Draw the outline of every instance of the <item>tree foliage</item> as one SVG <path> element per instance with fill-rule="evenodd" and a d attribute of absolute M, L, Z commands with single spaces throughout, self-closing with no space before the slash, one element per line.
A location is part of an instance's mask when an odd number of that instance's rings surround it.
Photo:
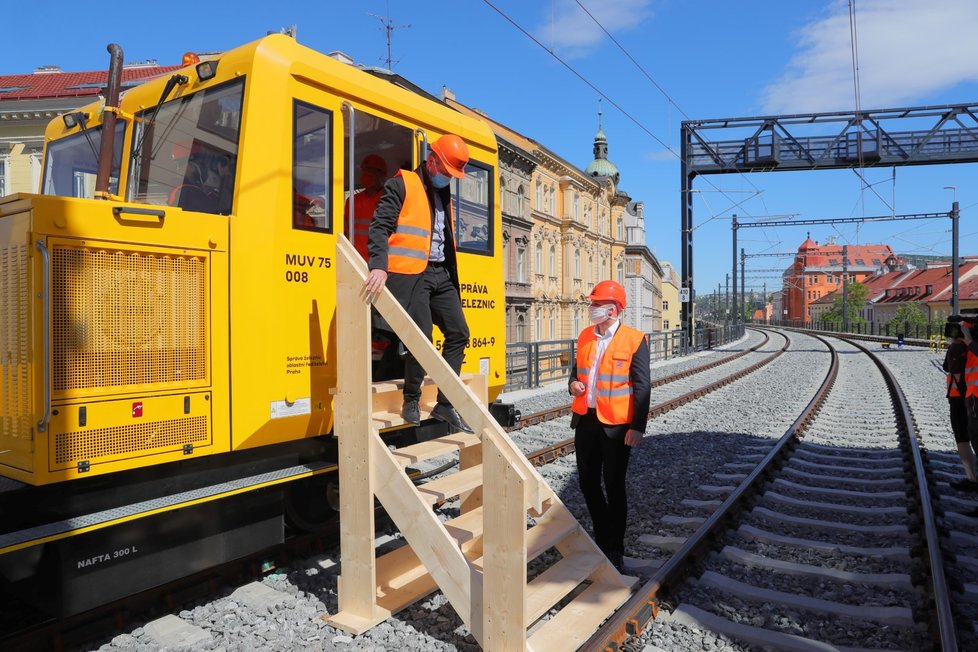
<path fill-rule="evenodd" d="M 914 325 L 923 325 L 927 323 L 927 319 L 919 301 L 912 301 L 901 304 L 898 308 L 894 317 L 890 323 L 897 325 L 909 324 Z"/>
<path fill-rule="evenodd" d="M 848 320 L 850 324 L 861 324 L 866 322 L 861 313 L 865 306 L 868 290 L 862 283 L 854 282 L 848 284 L 847 303 Z M 832 307 L 824 313 L 823 319 L 834 324 L 843 324 L 843 298 L 841 287 L 836 293 Z"/>

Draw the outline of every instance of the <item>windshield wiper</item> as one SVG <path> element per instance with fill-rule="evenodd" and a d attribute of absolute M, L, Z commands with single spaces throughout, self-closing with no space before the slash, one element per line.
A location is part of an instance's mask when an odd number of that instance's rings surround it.
<path fill-rule="evenodd" d="M 90 146 L 96 165 L 99 157 L 98 152 L 88 128 L 87 115 L 85 112 L 77 112 L 76 116 L 76 120 L 79 127 L 79 132 L 84 134 Z"/>
<path fill-rule="evenodd" d="M 147 132 L 153 124 L 161 106 L 176 86 L 186 84 L 189 80 L 187 76 L 180 74 L 174 74 L 168 79 L 160 98 L 149 117 L 144 122 L 140 135 L 140 139 L 130 156 L 135 159 L 141 155 L 144 140 Z"/>

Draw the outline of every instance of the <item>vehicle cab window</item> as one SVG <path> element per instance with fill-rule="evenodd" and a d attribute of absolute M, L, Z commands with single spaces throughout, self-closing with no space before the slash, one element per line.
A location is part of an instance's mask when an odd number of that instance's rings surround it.
<path fill-rule="evenodd" d="M 134 130 L 128 200 L 140 203 L 175 206 L 190 211 L 227 215 L 231 213 L 237 166 L 244 79 L 240 79 L 163 103 L 153 117 L 153 108 L 137 114 L 137 125 Z"/>

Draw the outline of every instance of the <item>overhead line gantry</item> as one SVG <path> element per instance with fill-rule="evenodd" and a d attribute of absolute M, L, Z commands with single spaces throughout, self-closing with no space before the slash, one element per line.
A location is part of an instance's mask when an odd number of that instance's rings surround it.
<path fill-rule="evenodd" d="M 690 302 L 682 304 L 681 320 L 689 338 L 694 334 L 691 307 L 693 299 L 693 180 L 697 175 L 762 172 L 965 163 L 978 161 L 978 103 L 888 109 L 682 121 L 680 134 L 682 229 L 681 285 L 690 292 Z M 763 222 L 757 226 L 796 225 L 803 221 Z"/>

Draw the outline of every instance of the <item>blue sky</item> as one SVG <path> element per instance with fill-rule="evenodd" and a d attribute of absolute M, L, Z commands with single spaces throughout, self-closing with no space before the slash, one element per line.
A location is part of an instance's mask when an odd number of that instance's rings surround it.
<path fill-rule="evenodd" d="M 847 1 L 841 0 L 756 0 L 752 2 L 657 0 L 579 0 L 670 97 L 670 102 L 580 8 L 577 0 L 492 0 L 493 4 L 567 62 L 641 124 L 602 102 L 610 158 L 621 170 L 621 188 L 645 204 L 648 242 L 659 258 L 680 265 L 680 170 L 677 157 L 647 132 L 678 152 L 680 120 L 854 109 L 855 104 Z M 120 42 L 128 60 L 156 59 L 162 64 L 177 63 L 185 50 L 216 51 L 232 48 L 285 26 L 296 25 L 299 42 L 325 52 L 341 50 L 365 65 L 384 65 L 386 42 L 378 16 L 389 14 L 397 28 L 393 34 L 394 70 L 435 94 L 446 84 L 459 100 L 532 137 L 583 169 L 590 161 L 599 95 L 482 0 L 401 0 L 237 2 L 232 12 L 212 2 L 168 8 L 165 4 L 129 3 L 105 20 L 71 2 L 58 0 L 22 5 L 15 30 L 8 30 L 0 44 L 0 74 L 26 73 L 43 64 L 74 71 L 101 69 L 107 65 L 106 43 Z M 699 294 L 713 290 L 730 268 L 730 216 L 798 215 L 799 219 L 889 214 L 904 213 L 949 211 L 953 184 L 962 207 L 961 254 L 978 254 L 978 165 L 898 167 L 894 184 L 891 169 L 866 170 L 869 191 L 851 170 L 715 176 L 696 181 L 695 214 L 695 284 Z M 978 100 L 978 5 L 973 0 L 855 0 L 862 109 L 974 102 Z M 901 252 L 950 255 L 949 221 L 810 227 L 812 238 L 854 244 L 885 241 Z M 796 250 L 809 228 L 743 229 L 739 234 L 747 253 Z M 748 261 L 748 269 L 785 266 L 790 260 L 759 258 Z"/>

